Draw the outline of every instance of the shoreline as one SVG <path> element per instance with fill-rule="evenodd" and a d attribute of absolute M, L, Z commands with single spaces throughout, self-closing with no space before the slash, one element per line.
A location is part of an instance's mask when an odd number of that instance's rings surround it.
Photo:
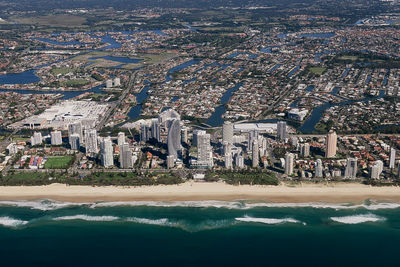
<path fill-rule="evenodd" d="M 316 184 L 306 183 L 294 186 L 288 185 L 271 186 L 249 185 L 234 186 L 223 183 L 207 183 L 185 182 L 187 183 L 176 185 L 165 185 L 134 187 L 126 187 L 106 186 L 102 187 L 86 186 L 70 186 L 62 184 L 54 184 L 43 186 L 0 186 L 0 201 L 29 200 L 49 199 L 57 201 L 79 202 L 124 201 L 204 201 L 211 200 L 222 201 L 243 200 L 269 202 L 284 203 L 305 203 L 309 202 L 320 203 L 362 203 L 366 200 L 369 199 L 381 202 L 400 202 L 400 187 L 375 187 L 354 183 L 344 183 Z"/>

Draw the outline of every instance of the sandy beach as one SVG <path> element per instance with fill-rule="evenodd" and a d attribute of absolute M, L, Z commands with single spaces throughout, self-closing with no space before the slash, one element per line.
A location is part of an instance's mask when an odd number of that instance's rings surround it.
<path fill-rule="evenodd" d="M 79 202 L 110 201 L 160 201 L 227 200 L 244 199 L 287 203 L 304 202 L 327 202 L 332 203 L 355 202 L 361 202 L 367 199 L 394 202 L 400 201 L 400 187 L 373 187 L 361 184 L 351 183 L 317 184 L 304 183 L 300 185 L 292 186 L 288 185 L 272 186 L 251 186 L 247 185 L 235 186 L 229 185 L 222 183 L 200 183 L 188 182 L 180 185 L 168 185 L 133 187 L 117 187 L 111 186 L 103 187 L 81 186 L 69 186 L 61 184 L 55 184 L 44 186 L 6 186 L 0 187 L 0 200 L 22 200 L 49 199 L 61 201 Z"/>

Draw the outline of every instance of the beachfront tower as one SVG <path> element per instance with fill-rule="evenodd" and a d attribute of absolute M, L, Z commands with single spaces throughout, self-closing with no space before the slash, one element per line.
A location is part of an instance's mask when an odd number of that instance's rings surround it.
<path fill-rule="evenodd" d="M 252 144 L 252 167 L 255 168 L 259 167 L 259 148 L 258 141 L 256 140 L 254 140 Z"/>
<path fill-rule="evenodd" d="M 106 137 L 108 138 L 104 138 L 100 144 L 101 156 L 101 165 L 106 168 L 112 167 L 114 165 L 113 154 L 113 149 L 112 142 L 110 137 Z"/>
<path fill-rule="evenodd" d="M 323 176 L 323 168 L 322 161 L 321 159 L 317 159 L 315 167 L 315 177 L 318 178 L 322 178 Z"/>
<path fill-rule="evenodd" d="M 357 175 L 357 159 L 355 158 L 348 158 L 347 161 L 345 172 L 345 178 L 355 179 Z"/>
<path fill-rule="evenodd" d="M 133 162 L 132 151 L 129 145 L 130 144 L 124 143 L 120 148 L 120 167 L 123 169 L 128 169 L 133 167 Z"/>
<path fill-rule="evenodd" d="M 390 156 L 389 167 L 390 169 L 394 169 L 395 167 L 396 151 L 394 148 L 391 148 L 390 152 Z"/>
<path fill-rule="evenodd" d="M 284 142 L 287 136 L 287 125 L 285 121 L 279 121 L 277 124 L 277 140 L 282 142 L 283 140 Z"/>
<path fill-rule="evenodd" d="M 292 175 L 294 170 L 294 155 L 291 153 L 286 153 L 285 156 L 285 174 L 288 175 Z"/>
<path fill-rule="evenodd" d="M 168 157 L 167 155 L 167 168 L 170 169 L 174 167 L 175 163 L 174 157 L 173 155 L 169 155 Z"/>
<path fill-rule="evenodd" d="M 174 159 L 178 159 L 178 154 L 182 153 L 181 152 L 181 131 L 180 120 L 178 119 L 173 119 L 170 123 L 168 130 L 167 144 L 168 146 L 168 155 L 173 155 Z"/>
<path fill-rule="evenodd" d="M 227 121 L 225 121 L 223 125 L 222 138 L 223 142 L 227 142 L 229 144 L 233 144 L 233 134 L 234 136 L 233 129 L 233 124 L 231 122 Z"/>
<path fill-rule="evenodd" d="M 381 174 L 383 170 L 383 162 L 381 160 L 377 160 L 371 167 L 370 172 L 370 178 L 373 179 L 379 179 Z"/>
<path fill-rule="evenodd" d="M 212 148 L 210 142 L 210 134 L 204 132 L 198 135 L 198 153 L 197 160 L 199 165 L 206 167 L 212 167 L 213 163 L 212 154 Z"/>
<path fill-rule="evenodd" d="M 326 158 L 330 158 L 335 157 L 337 150 L 337 137 L 336 132 L 332 131 L 331 131 L 327 134 L 326 141 L 326 151 L 325 156 Z"/>

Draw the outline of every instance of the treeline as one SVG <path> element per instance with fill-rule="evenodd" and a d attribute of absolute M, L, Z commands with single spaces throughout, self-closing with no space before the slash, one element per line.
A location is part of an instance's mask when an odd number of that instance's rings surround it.
<path fill-rule="evenodd" d="M 240 171 L 211 171 L 206 173 L 205 181 L 213 181 L 222 180 L 229 184 L 236 185 L 245 185 L 243 184 L 252 185 L 278 185 L 280 181 L 276 178 L 274 173 L 268 171 L 256 170 L 242 170 Z"/>
<path fill-rule="evenodd" d="M 179 184 L 184 182 L 184 179 L 173 173 L 144 173 L 142 174 L 134 172 L 120 172 L 116 173 L 102 172 L 97 172 L 83 177 L 77 174 L 59 173 L 51 172 L 47 173 L 35 172 L 28 172 L 24 173 L 20 172 L 13 172 L 4 176 L 0 174 L 0 186 L 31 186 L 48 185 L 54 183 L 60 183 L 70 185 L 108 186 L 132 186 L 155 185 L 162 185 Z"/>

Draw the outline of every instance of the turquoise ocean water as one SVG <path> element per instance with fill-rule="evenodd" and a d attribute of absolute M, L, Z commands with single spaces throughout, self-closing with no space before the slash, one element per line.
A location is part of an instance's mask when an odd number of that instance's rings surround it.
<path fill-rule="evenodd" d="M 293 204 L 256 203 L 244 201 L 154 202 L 117 202 L 83 203 L 78 204 L 45 200 L 36 201 L 0 201 L 0 266 L 263 266 L 399 266 L 400 232 L 400 204 L 366 201 L 364 205 L 341 204 L 315 204 L 311 203 Z"/>

